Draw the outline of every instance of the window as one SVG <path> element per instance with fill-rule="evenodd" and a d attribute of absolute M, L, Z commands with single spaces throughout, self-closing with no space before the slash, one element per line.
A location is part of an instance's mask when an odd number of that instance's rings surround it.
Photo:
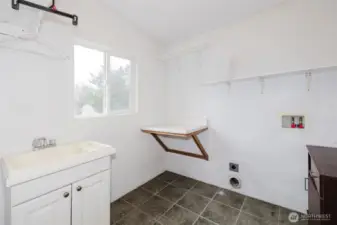
<path fill-rule="evenodd" d="M 130 60 L 110 55 L 109 52 L 93 49 L 78 45 L 74 45 L 74 52 L 75 86 L 75 116 L 80 117 L 92 117 L 110 114 L 130 113 L 136 111 L 136 104 L 135 100 L 136 90 L 136 65 Z"/>

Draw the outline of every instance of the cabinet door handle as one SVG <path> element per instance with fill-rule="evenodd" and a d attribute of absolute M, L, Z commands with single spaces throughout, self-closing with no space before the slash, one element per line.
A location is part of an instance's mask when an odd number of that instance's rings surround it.
<path fill-rule="evenodd" d="M 78 185 L 77 190 L 79 193 L 82 189 L 82 187 L 80 186 L 79 187 Z"/>
<path fill-rule="evenodd" d="M 67 192 L 65 192 L 63 196 L 65 197 L 63 198 L 68 198 L 70 194 Z"/>
<path fill-rule="evenodd" d="M 306 178 L 305 177 L 304 182 L 305 191 L 308 191 L 308 184 L 307 186 L 308 182 L 308 178 Z"/>

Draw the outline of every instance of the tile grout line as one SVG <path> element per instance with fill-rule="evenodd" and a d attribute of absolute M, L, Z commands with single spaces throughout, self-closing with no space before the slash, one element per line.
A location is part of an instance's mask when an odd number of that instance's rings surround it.
<path fill-rule="evenodd" d="M 129 204 L 133 207 L 133 209 L 118 220 L 117 219 L 116 223 L 121 221 L 135 209 L 137 209 L 143 213 L 149 216 L 154 220 L 158 222 L 160 222 L 156 220 L 162 217 L 171 209 L 176 205 L 196 215 L 198 215 L 197 220 L 191 225 L 194 225 L 196 221 L 200 218 L 204 219 L 213 223 L 214 224 L 218 225 L 219 224 L 206 218 L 202 216 L 202 214 L 206 209 L 210 203 L 214 201 L 215 202 L 222 204 L 230 208 L 237 210 L 239 210 L 239 213 L 236 222 L 233 224 L 236 225 L 243 208 L 245 202 L 248 197 L 249 196 L 245 196 L 244 200 L 240 209 L 222 203 L 214 199 L 216 195 L 222 188 L 219 189 L 212 198 L 207 198 L 207 197 L 193 192 L 192 189 L 201 181 L 197 181 L 191 188 L 187 189 L 186 193 L 179 198 L 179 199 L 174 202 L 167 199 L 157 194 L 164 189 L 163 187 L 161 190 L 154 193 L 150 193 L 152 194 L 150 198 L 145 201 L 139 206 L 136 205 L 123 199 L 120 199 L 123 201 Z M 208 199 L 210 201 L 206 206 L 203 211 L 199 214 L 198 214 L 194 212 L 189 209 L 177 204 L 182 198 L 186 196 L 189 192 Z M 141 209 L 140 206 L 144 204 L 154 197 L 155 196 L 156 196 L 165 200 L 172 203 L 171 207 L 170 207 L 162 214 L 157 217 L 154 217 Z M 259 219 L 263 219 L 262 218 L 252 214 L 248 212 L 243 212 L 246 214 Z M 166 182 L 167 184 L 165 188 L 171 184 L 175 181 L 175 180 L 171 182 L 170 183 Z M 278 225 L 279 225 L 279 221 L 278 220 Z"/>
<path fill-rule="evenodd" d="M 171 181 L 170 183 L 165 181 L 162 181 L 166 184 L 164 186 L 157 191 L 156 191 L 153 193 L 149 190 L 143 187 L 142 186 L 144 185 L 140 186 L 141 189 L 154 195 L 156 195 L 161 191 L 170 185 L 177 180 L 173 180 L 175 181 Z M 156 179 L 155 177 L 154 179 Z M 159 181 L 161 181 L 160 179 Z"/>
<path fill-rule="evenodd" d="M 154 180 L 160 181 L 164 183 L 165 183 L 164 187 L 160 189 L 161 190 L 155 192 L 155 194 L 156 194 L 165 188 L 169 185 L 173 183 L 177 180 L 178 180 L 178 178 L 174 179 L 173 180 L 169 182 L 159 179 L 158 176 L 156 177 L 140 186 L 140 188 L 148 192 L 149 192 L 151 191 L 147 189 L 142 186 L 145 185 L 145 184 Z"/>
<path fill-rule="evenodd" d="M 156 196 L 165 200 L 172 203 L 171 207 L 170 207 L 162 214 L 157 217 L 153 217 L 153 216 L 145 212 L 138 206 L 134 204 L 123 199 L 120 199 L 123 201 L 129 204 L 135 209 L 136 209 L 149 216 L 154 220 L 160 223 L 158 220 L 162 217 L 171 209 L 176 205 L 196 215 L 197 215 L 197 217 L 195 221 L 194 221 L 192 225 L 194 225 L 198 220 L 200 218 L 204 219 L 216 225 L 218 225 L 219 224 L 215 222 L 210 220 L 209 219 L 202 216 L 203 213 L 211 202 L 216 201 L 214 202 L 221 203 L 215 200 L 214 200 L 216 196 L 222 188 L 219 188 L 215 193 L 212 198 L 208 198 L 205 196 L 203 196 L 193 192 L 192 189 L 201 181 L 197 181 L 191 188 L 187 189 L 187 190 L 179 199 L 174 202 L 167 199 L 157 194 L 161 191 L 157 191 L 155 194 L 151 193 L 153 195 L 147 200 L 140 205 L 142 205 L 149 201 L 152 197 Z M 192 193 L 202 197 L 206 198 L 210 201 L 209 202 L 201 212 L 202 213 L 198 214 L 182 206 L 177 204 L 181 199 L 185 197 L 188 193 Z M 133 210 L 131 210 L 131 211 L 125 214 L 122 218 L 115 222 L 117 223 L 123 220 L 126 216 L 130 214 Z M 166 182 L 167 184 L 165 188 L 174 182 L 175 180 L 171 182 L 170 183 Z M 239 209 L 229 206 L 227 206 L 238 211 Z M 242 208 L 244 203 L 242 205 L 240 208 Z M 247 197 L 246 195 L 244 201 Z M 257 216 L 251 215 L 255 217 Z M 160 189 L 163 190 L 164 188 Z M 247 213 L 250 215 L 252 214 Z"/>
<path fill-rule="evenodd" d="M 240 211 L 241 205 L 240 208 L 237 208 L 229 204 L 227 204 L 218 200 L 214 199 L 213 201 L 219 204 L 223 205 L 232 209 L 234 209 Z M 244 200 L 246 197 L 248 196 L 244 196 Z"/>
<path fill-rule="evenodd" d="M 125 200 L 122 200 L 129 204 L 134 208 L 131 210 L 123 216 L 118 220 L 114 223 L 117 223 L 121 221 L 128 215 L 133 211 L 136 209 L 137 210 L 138 210 L 147 215 L 149 216 L 151 216 L 139 208 L 140 207 L 136 205 Z M 155 195 L 153 195 L 148 199 L 150 199 Z M 141 204 L 143 204 L 148 201 L 148 200 L 143 203 Z"/>
<path fill-rule="evenodd" d="M 118 220 L 113 223 L 112 225 L 116 224 L 123 219 L 132 212 L 135 208 L 135 206 L 129 202 L 123 199 L 120 199 L 133 207 L 133 209 L 132 209 L 124 215 Z"/>
<path fill-rule="evenodd" d="M 157 194 L 164 189 L 176 181 L 177 179 L 172 180 L 174 181 L 168 182 L 164 181 L 162 182 L 166 183 L 166 185 L 158 191 L 156 191 L 153 193 L 152 193 L 148 190 L 147 190 L 141 186 L 139 188 L 151 194 L 151 197 L 150 197 L 145 201 L 142 203 L 140 204 L 142 205 L 146 203 L 155 196 L 163 198 L 164 197 L 162 197 L 158 195 Z M 141 210 L 143 212 L 140 208 L 140 207 L 129 202 L 125 200 L 123 200 L 130 204 Z M 156 179 L 155 177 L 154 179 Z"/>
<path fill-rule="evenodd" d="M 166 185 L 158 191 L 157 191 L 153 193 L 151 193 L 152 195 L 150 198 L 141 204 L 142 205 L 146 203 L 155 196 L 156 196 L 165 200 L 168 200 L 164 198 L 159 195 L 158 194 L 167 187 L 171 185 L 177 180 L 178 180 L 178 178 L 173 180 L 170 182 L 164 181 L 162 182 L 166 183 Z M 162 215 L 155 217 L 142 210 L 139 206 L 134 205 L 136 209 L 140 210 L 142 212 L 147 215 L 151 217 L 151 220 L 156 220 L 156 219 L 161 217 Z M 129 204 L 133 205 L 132 203 Z M 174 202 L 173 205 L 175 204 Z M 146 189 L 145 191 L 147 191 Z M 171 202 L 170 200 L 169 202 Z M 165 212 L 166 214 L 166 211 Z"/>
<path fill-rule="evenodd" d="M 171 185 L 177 188 L 179 188 L 172 183 L 176 182 L 179 178 L 179 177 L 169 182 L 158 179 L 159 178 L 153 178 L 162 181 L 165 185 L 157 191 L 153 192 L 142 187 L 142 184 L 139 188 L 144 191 L 152 195 L 145 201 L 143 202 L 139 206 L 125 200 L 121 196 L 121 200 L 128 204 L 132 206 L 131 210 L 114 223 L 111 225 L 115 225 L 119 222 L 126 218 L 133 210 L 138 210 L 148 216 L 149 216 L 151 222 L 153 223 L 157 222 L 161 224 L 159 219 L 165 217 L 165 214 L 175 206 L 179 207 L 188 211 L 198 216 L 192 225 L 194 225 L 201 218 L 206 220 L 215 225 L 219 225 L 219 224 L 209 219 L 202 216 L 202 215 L 206 210 L 209 205 L 213 202 L 217 202 L 218 203 L 223 204 L 231 208 L 239 211 L 239 213 L 235 223 L 232 225 L 237 225 L 239 219 L 243 212 L 248 215 L 252 216 L 259 219 L 264 219 L 248 212 L 243 211 L 243 207 L 249 196 L 245 196 L 244 200 L 240 209 L 231 206 L 215 200 L 216 195 L 224 188 L 217 187 L 219 188 L 215 193 L 211 199 L 207 197 L 199 194 L 192 191 L 195 186 L 201 182 L 201 181 L 190 178 L 196 181 L 196 183 L 186 190 L 187 190 L 183 195 L 174 202 L 167 199 L 159 195 L 161 191 Z M 160 215 L 155 217 L 143 211 L 140 207 L 155 196 L 159 197 L 173 204 L 167 210 Z M 185 197 L 188 193 L 192 193 L 205 198 L 209 200 L 208 204 L 205 207 L 200 214 L 198 214 L 178 204 L 179 201 Z M 282 207 L 278 206 L 277 224 L 280 225 L 281 208 Z"/>
<path fill-rule="evenodd" d="M 197 222 L 200 217 L 205 218 L 203 217 L 202 216 L 202 215 L 210 204 L 214 199 L 221 189 L 220 187 L 215 193 L 213 196 L 204 208 L 200 213 L 196 219 L 193 223 L 192 225 L 193 225 Z"/>
<path fill-rule="evenodd" d="M 247 198 L 247 195 L 244 199 L 244 200 L 241 207 L 240 206 L 240 210 L 236 220 L 234 224 L 235 225 L 237 225 L 239 218 L 240 218 L 243 207 Z"/>
<path fill-rule="evenodd" d="M 214 199 L 213 201 L 215 201 L 217 203 L 224 205 L 233 209 L 239 210 L 240 211 L 241 206 L 239 207 L 238 208 L 231 205 L 227 203 L 222 202 L 218 200 Z M 221 188 L 221 190 L 223 190 L 232 191 L 230 189 Z M 244 200 L 247 196 L 246 195 L 242 195 L 243 197 Z"/>
<path fill-rule="evenodd" d="M 262 217 L 258 216 L 246 211 L 242 210 L 243 213 L 252 217 L 265 221 L 274 221 L 272 220 L 268 220 Z M 232 208 L 237 210 L 241 210 L 236 208 L 231 207 Z M 249 198 L 247 195 L 245 198 Z"/>
<path fill-rule="evenodd" d="M 240 214 L 241 216 L 242 211 L 245 214 L 261 220 L 268 221 L 270 220 L 267 220 L 262 217 L 257 216 L 249 212 L 243 211 L 243 207 L 245 202 L 247 198 L 250 198 L 247 196 L 246 195 L 242 205 L 240 209 L 239 215 L 237 219 L 238 221 Z M 278 220 L 279 220 L 280 212 L 280 208 L 278 205 L 279 210 L 278 211 Z M 278 222 L 277 224 L 279 225 L 279 221 L 276 221 Z M 234 225 L 235 225 L 238 223 L 236 222 Z"/>
<path fill-rule="evenodd" d="M 151 197 L 139 206 L 136 205 L 125 200 L 122 201 L 124 201 L 132 206 L 134 209 L 129 212 L 120 219 L 117 221 L 116 222 L 116 223 L 120 221 L 125 218 L 128 214 L 135 209 L 140 211 L 150 217 L 151 217 L 151 220 L 156 220 L 156 219 L 161 217 L 161 215 L 157 217 L 157 218 L 149 214 L 141 209 L 140 206 L 144 204 L 154 197 L 155 196 L 161 198 L 170 202 L 174 204 L 176 204 L 156 194 L 153 194 Z M 166 214 L 166 211 L 165 212 Z"/>
<path fill-rule="evenodd" d="M 202 216 L 199 216 L 195 222 L 195 223 L 200 219 L 201 219 L 205 220 L 213 225 L 219 225 L 219 224 L 209 219 Z"/>
<path fill-rule="evenodd" d="M 177 203 L 187 195 L 187 193 L 189 193 L 199 182 L 198 180 L 191 188 L 187 189 L 187 190 L 179 199 L 174 202 L 170 201 L 171 202 L 173 203 L 172 206 L 167 209 L 163 214 L 158 217 L 159 218 L 163 217 L 164 215 L 176 205 L 177 205 L 182 208 L 185 209 L 186 209 L 186 208 L 179 205 Z M 192 212 L 191 210 L 187 209 L 188 211 Z M 161 197 L 160 195 L 159 197 Z"/>
<path fill-rule="evenodd" d="M 177 180 L 176 178 L 175 180 L 174 180 L 170 182 L 163 181 L 166 185 L 158 191 L 152 193 L 148 190 L 142 187 L 144 184 L 138 187 L 139 188 L 144 191 L 151 194 L 151 197 L 150 197 L 145 201 L 142 203 L 140 204 L 142 205 L 149 201 L 153 196 L 161 197 L 156 194 L 158 193 L 165 188 Z M 135 209 L 136 209 L 149 216 L 152 217 L 154 217 L 145 212 L 138 206 L 128 201 L 121 198 L 121 200 L 131 205 L 133 208 L 132 210 L 124 215 L 118 220 L 113 224 L 115 224 L 121 221 Z M 159 180 L 160 179 L 154 178 L 155 179 Z M 135 191 L 137 189 L 136 187 Z"/>
<path fill-rule="evenodd" d="M 115 224 L 122 220 L 123 219 L 133 211 L 134 209 L 138 209 L 138 208 L 135 204 L 131 204 L 133 203 L 127 201 L 123 199 L 120 199 L 133 207 L 132 208 L 129 212 L 125 213 L 125 215 L 124 215 L 118 220 L 113 224 Z"/>
<path fill-rule="evenodd" d="M 282 208 L 278 207 L 279 208 L 278 213 L 278 225 L 280 224 L 280 221 L 281 209 Z"/>
<path fill-rule="evenodd" d="M 201 215 L 200 214 L 195 222 L 194 220 L 194 223 L 192 225 L 196 223 L 199 219 L 203 219 L 213 224 L 214 225 L 219 225 L 219 224 Z"/>
<path fill-rule="evenodd" d="M 178 178 L 173 180 L 171 182 L 163 181 L 166 185 L 158 191 L 152 193 L 142 187 L 139 187 L 143 190 L 147 192 L 152 194 L 150 198 L 145 201 L 140 205 L 142 205 L 149 201 L 152 197 L 156 196 L 165 200 L 172 203 L 172 206 L 168 208 L 165 212 L 157 217 L 153 217 L 153 216 L 145 212 L 138 206 L 125 200 L 122 201 L 124 201 L 131 205 L 135 208 L 139 210 L 145 214 L 149 216 L 154 220 L 156 220 L 159 218 L 160 218 L 170 210 L 175 205 L 191 190 L 200 182 L 196 180 L 196 184 L 194 184 L 191 188 L 187 189 L 186 193 L 182 196 L 176 201 L 174 202 L 167 199 L 159 195 L 158 195 L 160 191 L 171 185 L 175 187 L 177 186 L 172 185 L 174 182 L 178 180 Z M 125 218 L 127 216 L 125 215 L 119 220 L 115 222 L 118 222 Z M 159 180 L 160 179 L 154 178 L 155 179 Z M 127 214 L 128 215 L 132 210 Z"/>
<path fill-rule="evenodd" d="M 166 199 L 166 198 L 159 195 L 158 196 L 159 192 L 155 194 L 155 195 L 164 199 L 174 204 L 177 204 L 187 193 L 197 185 L 198 182 L 199 184 L 199 181 L 197 181 L 196 184 L 195 184 L 190 188 L 185 190 L 188 190 L 177 200 L 173 202 L 173 201 Z M 175 181 L 172 182 L 166 186 L 165 187 L 165 188 L 169 186 L 170 185 L 171 185 L 176 188 L 180 188 L 173 185 L 171 184 Z"/>

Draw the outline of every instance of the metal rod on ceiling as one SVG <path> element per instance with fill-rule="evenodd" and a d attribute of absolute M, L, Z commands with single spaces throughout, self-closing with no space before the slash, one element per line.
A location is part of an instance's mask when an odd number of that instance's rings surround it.
<path fill-rule="evenodd" d="M 40 5 L 39 5 L 35 3 L 24 0 L 12 0 L 12 8 L 16 10 L 19 10 L 19 5 L 21 4 L 47 12 L 54 14 L 72 19 L 72 22 L 74 26 L 77 26 L 78 24 L 78 16 L 76 15 L 74 15 L 64 12 Z"/>

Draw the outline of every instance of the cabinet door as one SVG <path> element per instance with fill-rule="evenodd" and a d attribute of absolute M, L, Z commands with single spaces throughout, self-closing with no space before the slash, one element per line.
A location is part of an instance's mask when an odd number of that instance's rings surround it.
<path fill-rule="evenodd" d="M 12 225 L 61 225 L 71 225 L 71 186 L 68 186 L 61 189 L 52 192 L 12 208 L 12 213 L 11 217 L 12 221 Z"/>
<path fill-rule="evenodd" d="M 73 184 L 72 190 L 73 194 L 72 211 L 72 225 L 110 225 L 110 171 L 106 171 L 96 175 L 83 180 Z"/>

